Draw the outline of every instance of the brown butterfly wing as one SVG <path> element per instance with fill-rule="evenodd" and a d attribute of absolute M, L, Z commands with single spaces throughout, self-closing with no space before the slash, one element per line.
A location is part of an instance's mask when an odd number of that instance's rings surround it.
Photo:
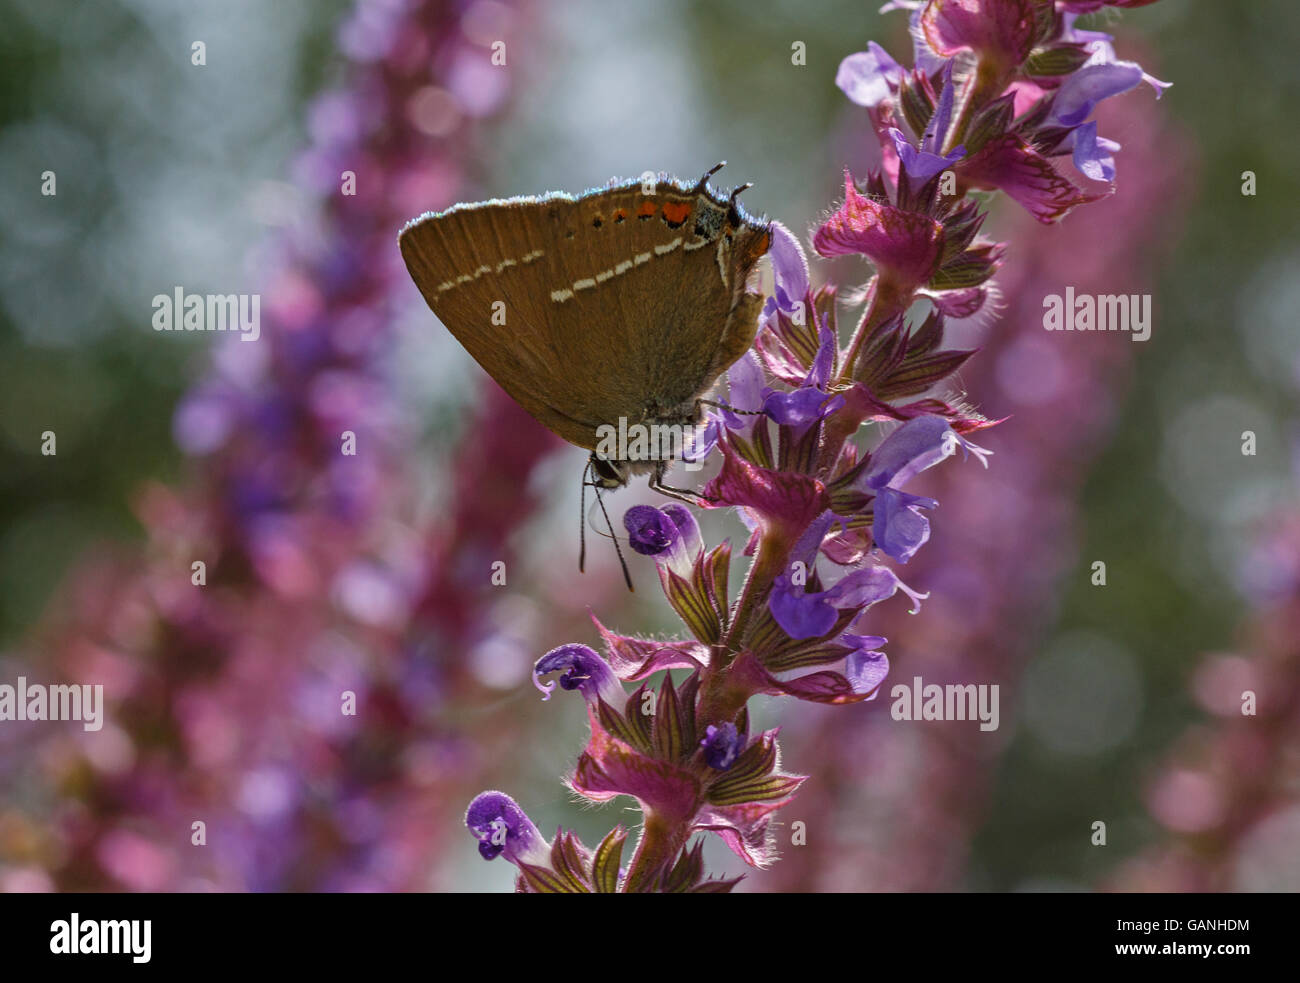
<path fill-rule="evenodd" d="M 752 344 L 760 298 L 744 293 L 745 280 L 768 244 L 766 226 L 718 224 L 718 201 L 662 180 L 653 196 L 642 195 L 638 184 L 575 200 L 561 196 L 493 202 L 459 208 L 415 221 L 403 231 L 400 243 L 405 262 L 431 308 L 480 365 L 540 422 L 569 442 L 592 449 L 600 424 L 642 420 L 649 405 L 672 406 L 697 397 Z M 701 235 L 694 216 L 708 211 L 707 235 Z"/>

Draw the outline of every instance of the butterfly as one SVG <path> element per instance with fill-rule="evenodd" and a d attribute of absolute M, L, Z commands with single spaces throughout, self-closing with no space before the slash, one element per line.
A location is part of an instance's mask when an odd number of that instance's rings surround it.
<path fill-rule="evenodd" d="M 583 480 L 598 490 L 624 487 L 634 475 L 649 474 L 651 489 L 683 497 L 662 481 L 671 460 L 660 454 L 611 453 L 601 441 L 615 428 L 640 433 L 655 427 L 691 427 L 702 421 L 702 396 L 753 345 L 764 296 L 750 289 L 751 274 L 771 246 L 770 223 L 747 216 L 735 200 L 750 184 L 741 185 L 722 198 L 707 183 L 721 163 L 690 185 L 664 174 L 619 182 L 575 196 L 559 192 L 465 204 L 415 218 L 402 229 L 398 243 L 408 270 L 432 311 L 484 370 L 531 415 L 564 440 L 592 451 Z"/>

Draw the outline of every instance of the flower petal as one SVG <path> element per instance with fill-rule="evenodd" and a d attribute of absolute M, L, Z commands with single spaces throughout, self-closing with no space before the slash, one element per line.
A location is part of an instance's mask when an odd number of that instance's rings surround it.
<path fill-rule="evenodd" d="M 853 636 L 845 635 L 846 639 L 853 638 L 862 641 L 862 646 L 858 652 L 851 654 L 846 661 L 846 676 L 857 693 L 867 694 L 866 699 L 871 701 L 877 695 L 880 687 L 889 674 L 889 664 L 887 656 L 882 651 L 869 651 L 865 646 L 876 644 L 876 639 L 865 636 Z"/>
<path fill-rule="evenodd" d="M 1112 192 L 1086 193 L 1055 169 L 1047 159 L 1029 147 L 1015 134 L 1009 134 L 993 141 L 961 164 L 959 172 L 962 178 L 976 186 L 1001 189 L 1023 206 L 1039 221 L 1048 224 L 1058 221 L 1076 206 L 1107 197 Z"/>
<path fill-rule="evenodd" d="M 771 261 L 775 283 L 782 298 L 781 309 L 791 313 L 794 309 L 794 303 L 803 301 L 810 288 L 809 266 L 800 242 L 794 234 L 782 224 L 774 221 L 770 224 L 771 242 L 768 254 Z"/>
<path fill-rule="evenodd" d="M 703 669 L 708 662 L 709 654 L 707 647 L 696 641 L 669 641 L 620 635 L 607 628 L 593 614 L 592 619 L 602 638 L 609 664 L 618 678 L 629 681 L 641 680 L 654 672 L 670 668 Z"/>
<path fill-rule="evenodd" d="M 778 524 L 789 530 L 802 530 L 814 518 L 829 506 L 825 485 L 813 477 L 792 472 L 780 472 L 757 466 L 741 457 L 723 440 L 723 464 L 720 473 L 706 485 L 703 494 L 705 498 L 727 505 L 747 507 L 755 511 L 761 524 Z"/>
<path fill-rule="evenodd" d="M 904 69 L 879 45 L 873 41 L 868 43 L 868 50 L 850 55 L 843 59 L 837 71 L 835 83 L 853 103 L 872 108 L 891 95 L 898 88 Z"/>
<path fill-rule="evenodd" d="M 934 509 L 938 504 L 936 500 L 908 494 L 892 488 L 883 488 L 877 494 L 874 505 L 872 534 L 875 544 L 887 555 L 903 563 L 909 562 L 911 558 L 930 537 L 930 522 L 919 509 Z"/>
<path fill-rule="evenodd" d="M 1113 181 L 1115 177 L 1115 164 L 1113 154 L 1120 149 L 1119 143 L 1097 136 L 1097 123 L 1093 121 L 1080 126 L 1072 132 L 1073 144 L 1073 162 L 1076 168 L 1087 177 L 1096 181 Z"/>
<path fill-rule="evenodd" d="M 839 609 L 864 608 L 892 597 L 900 589 L 913 600 L 912 614 L 919 610 L 919 602 L 929 597 L 929 593 L 916 592 L 903 583 L 891 569 L 883 566 L 875 566 L 851 572 L 843 578 L 827 592 L 830 601 Z"/>
<path fill-rule="evenodd" d="M 782 574 L 775 579 L 768 601 L 769 610 L 776 621 L 790 638 L 801 639 L 821 637 L 831 631 L 838 618 L 838 612 L 827 598 L 826 593 L 809 593 L 801 586 L 793 584 L 788 576 Z"/>
<path fill-rule="evenodd" d="M 1078 125 L 1085 121 L 1099 102 L 1106 98 L 1123 93 L 1135 87 L 1143 80 L 1142 68 L 1133 62 L 1111 62 L 1087 65 L 1068 77 L 1058 89 L 1052 104 L 1049 120 L 1068 127 Z"/>
<path fill-rule="evenodd" d="M 815 231 L 813 248 L 824 257 L 862 253 L 882 271 L 890 273 L 904 288 L 914 288 L 928 281 L 937 267 L 942 245 L 943 226 L 927 216 L 878 202 L 858 193 L 849 174 L 845 171 L 845 202 Z"/>
<path fill-rule="evenodd" d="M 952 56 L 964 50 L 995 58 L 1005 67 L 1014 67 L 1023 62 L 1033 46 L 1036 25 L 1034 0 L 930 0 L 922 14 L 920 23 L 926 39 L 932 48 L 941 55 Z"/>

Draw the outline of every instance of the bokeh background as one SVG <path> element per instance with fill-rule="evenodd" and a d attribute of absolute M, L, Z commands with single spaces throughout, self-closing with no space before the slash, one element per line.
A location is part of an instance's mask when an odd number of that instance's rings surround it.
<path fill-rule="evenodd" d="M 0 723 L 0 890 L 496 890 L 509 888 L 514 868 L 480 861 L 459 817 L 481 788 L 509 790 L 545 831 L 562 824 L 595 839 L 627 812 L 576 807 L 558 781 L 583 743 L 584 717 L 573 700 L 541 704 L 527 677 L 535 656 L 564 640 L 593 641 L 587 610 L 624 631 L 673 630 L 647 564 L 633 570 L 642 589 L 626 597 L 611 552 L 597 549 L 586 577 L 576 573 L 577 493 L 584 452 L 556 442 L 501 394 L 429 314 L 399 263 L 395 234 L 407 217 L 461 200 L 591 186 L 654 168 L 692 177 L 725 158 L 724 182 L 754 181 L 746 205 L 803 232 L 836 199 L 846 165 L 861 177 L 874 155 L 867 119 L 832 85 L 838 61 L 874 38 L 903 59 L 907 19 L 860 4 L 438 0 L 4 2 L 0 74 L 0 681 L 103 681 L 110 719 L 98 734 L 60 723 Z M 1102 130 L 1122 143 L 1117 196 L 1044 229 L 999 202 L 991 230 L 1011 243 L 1002 320 L 952 329 L 985 347 L 962 376 L 972 401 L 1005 423 L 981 441 L 996 451 L 990 473 L 953 465 L 935 479 L 935 536 L 907 580 L 934 595 L 918 618 L 881 611 L 895 677 L 999 683 L 1002 728 L 892 722 L 887 699 L 848 708 L 760 705 L 762 722 L 781 721 L 788 767 L 815 776 L 782 818 L 806 822 L 810 837 L 745 890 L 1300 889 L 1300 528 L 1297 129 L 1287 123 L 1300 81 L 1290 46 L 1300 15 L 1284 0 L 1221 4 L 1168 1 L 1104 18 L 1120 52 L 1175 85 L 1158 104 L 1146 87 L 1107 104 Z M 1153 294 L 1152 340 L 1044 333 L 1040 299 L 1065 287 Z M 180 284 L 190 292 L 262 294 L 263 340 L 153 332 L 150 299 Z M 735 517 L 708 515 L 705 537 L 742 536 Z M 1240 716 L 1242 690 L 1258 692 L 1259 716 Z M 343 429 L 358 434 L 357 457 L 337 453 Z M 358 693 L 358 717 L 339 714 L 341 691 Z M 727 852 L 709 849 L 716 870 L 740 872 Z M 492 561 L 507 562 L 507 587 L 488 583 Z M 641 488 L 613 499 L 617 509 L 649 499 Z M 861 267 L 817 267 L 851 284 Z M 206 587 L 189 583 L 195 559 L 208 564 Z M 339 194 L 342 171 L 356 172 L 357 195 Z M 207 846 L 191 845 L 192 822 L 206 822 Z M 57 174 L 57 195 L 39 194 L 45 170 Z M 506 42 L 506 66 L 490 65 L 493 42 Z M 57 433 L 57 455 L 41 454 L 42 432 Z M 1107 586 L 1091 584 L 1093 561 L 1106 562 Z M 1093 822 L 1107 823 L 1107 845 L 1092 845 Z M 1243 171 L 1255 172 L 1258 194 L 1242 195 Z"/>

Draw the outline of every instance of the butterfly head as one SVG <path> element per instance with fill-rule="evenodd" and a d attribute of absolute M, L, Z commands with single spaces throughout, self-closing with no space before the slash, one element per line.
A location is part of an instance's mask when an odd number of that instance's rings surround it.
<path fill-rule="evenodd" d="M 603 490 L 616 490 L 627 486 L 634 476 L 664 471 L 664 462 L 656 461 L 628 460 L 617 460 L 601 457 L 594 451 L 590 458 L 590 473 L 592 484 Z"/>
<path fill-rule="evenodd" d="M 590 465 L 592 481 L 597 487 L 607 490 L 615 490 L 626 486 L 630 482 L 631 472 L 627 463 L 604 459 L 593 453 L 590 459 Z"/>

